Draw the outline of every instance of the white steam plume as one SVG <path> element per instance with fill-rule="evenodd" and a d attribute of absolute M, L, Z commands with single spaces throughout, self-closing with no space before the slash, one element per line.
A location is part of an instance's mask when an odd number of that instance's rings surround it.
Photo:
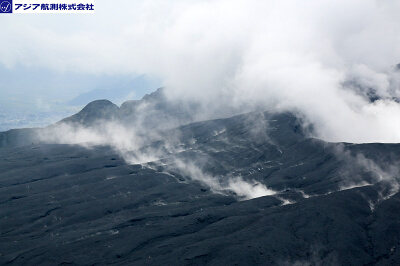
<path fill-rule="evenodd" d="M 61 71 L 75 71 L 97 73 L 145 73 L 157 75 L 164 80 L 169 98 L 198 98 L 211 113 L 216 106 L 232 106 L 253 105 L 299 111 L 315 124 L 317 137 L 330 141 L 365 142 L 400 142 L 400 108 L 395 98 L 400 96 L 399 86 L 400 72 L 395 66 L 400 62 L 400 2 L 395 0 L 339 0 L 333 1 L 311 0 L 306 2 L 299 0 L 203 0 L 195 1 L 173 0 L 148 0 L 136 1 L 120 0 L 125 9 L 117 12 L 98 12 L 94 18 L 76 22 L 79 26 L 79 32 L 66 31 L 64 18 L 54 18 L 51 24 L 48 18 L 12 18 L 14 23 L 4 23 L 3 35 L 11 37 L 0 39 L 0 62 L 9 67 L 19 64 L 51 68 Z M 359 91 L 371 90 L 381 99 L 372 103 Z M 101 3 L 105 10 L 115 10 L 114 3 Z"/>
<path fill-rule="evenodd" d="M 400 171 L 398 162 L 391 162 L 383 161 L 378 163 L 373 160 L 366 157 L 361 153 L 353 155 L 341 145 L 335 147 L 337 148 L 335 152 L 349 164 L 350 171 L 344 171 L 342 183 L 339 188 L 339 191 L 368 186 L 375 186 L 378 196 L 375 200 L 367 197 L 371 210 L 373 211 L 376 205 L 377 205 L 381 202 L 390 198 L 400 191 Z M 362 176 L 354 176 L 354 169 L 360 169 L 365 171 Z"/>
<path fill-rule="evenodd" d="M 250 199 L 265 196 L 273 195 L 277 193 L 276 191 L 269 189 L 264 185 L 258 182 L 254 181 L 249 182 L 244 180 L 240 177 L 229 177 L 226 179 L 220 180 L 216 177 L 213 176 L 206 173 L 200 168 L 192 162 L 185 162 L 179 159 L 175 159 L 174 164 L 179 170 L 181 175 L 188 176 L 192 179 L 199 181 L 204 184 L 210 187 L 213 192 L 220 193 L 225 193 L 231 191 L 235 193 L 240 197 L 244 199 Z"/>
<path fill-rule="evenodd" d="M 213 192 L 217 193 L 226 194 L 230 191 L 234 192 L 239 198 L 246 200 L 269 195 L 273 195 L 277 192 L 267 188 L 264 184 L 254 181 L 247 182 L 240 177 L 226 177 L 219 179 L 206 173 L 192 161 L 183 161 L 175 157 L 173 153 L 180 152 L 179 145 L 179 136 L 175 134 L 174 136 L 166 135 L 161 136 L 154 132 L 146 135 L 141 134 L 144 129 L 140 123 L 135 123 L 135 127 L 129 127 L 116 121 L 100 121 L 95 122 L 97 126 L 91 127 L 87 127 L 77 124 L 63 123 L 44 129 L 39 133 L 40 141 L 48 143 L 77 144 L 85 147 L 90 148 L 96 145 L 108 145 L 115 149 L 124 159 L 127 163 L 134 164 L 145 164 L 152 162 L 158 164 L 160 159 L 167 158 L 171 158 L 175 169 L 171 169 L 172 171 L 176 170 L 181 174 L 193 180 L 198 181 L 209 187 Z M 140 149 L 161 138 L 164 142 L 160 148 L 148 148 L 144 152 Z"/>

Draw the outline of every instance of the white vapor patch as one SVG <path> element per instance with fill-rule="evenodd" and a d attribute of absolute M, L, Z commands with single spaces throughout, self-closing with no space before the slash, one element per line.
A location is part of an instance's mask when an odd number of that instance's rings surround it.
<path fill-rule="evenodd" d="M 279 265 L 286 266 L 312 266 L 335 265 L 341 265 L 338 259 L 338 255 L 336 251 L 329 250 L 325 245 L 319 243 L 310 245 L 309 250 L 307 253 L 307 259 L 299 260 L 288 260 L 290 259 L 279 261 Z"/>
<path fill-rule="evenodd" d="M 356 159 L 357 163 L 369 171 L 373 172 L 375 175 L 375 177 L 380 184 L 381 185 L 378 190 L 378 198 L 374 203 L 372 200 L 369 202 L 371 210 L 373 211 L 377 205 L 381 202 L 390 198 L 400 191 L 400 171 L 397 164 L 392 164 L 385 167 L 385 171 L 372 160 L 367 158 L 361 154 L 358 154 Z"/>
<path fill-rule="evenodd" d="M 81 125 L 68 123 L 60 123 L 42 130 L 39 135 L 40 141 L 47 143 L 76 144 L 88 148 L 98 145 L 108 145 L 115 149 L 124 159 L 127 163 L 134 164 L 140 164 L 157 160 L 162 156 L 162 152 L 157 150 L 153 150 L 150 152 L 140 152 L 137 150 L 150 142 L 158 139 L 158 135 L 154 132 L 150 132 L 146 135 L 142 135 L 133 127 L 129 127 L 116 121 L 100 121 L 102 120 L 96 122 L 97 126 L 93 127 L 86 127 Z"/>
<path fill-rule="evenodd" d="M 40 135 L 41 141 L 68 144 L 79 144 L 88 147 L 95 145 L 109 145 L 119 150 L 133 150 L 144 145 L 143 138 L 137 136 L 135 131 L 124 126 L 117 122 L 101 121 L 96 122 L 102 126 L 88 128 L 80 125 L 65 123 L 61 123 L 43 130 Z"/>
<path fill-rule="evenodd" d="M 345 185 L 340 186 L 339 191 L 348 190 L 361 187 L 369 186 L 374 185 L 370 183 L 365 181 L 357 182 L 347 181 Z"/>
<path fill-rule="evenodd" d="M 258 182 L 254 181 L 249 182 L 244 180 L 240 177 L 229 177 L 226 179 L 219 180 L 218 178 L 211 175 L 205 173 L 202 169 L 197 166 L 192 162 L 185 162 L 179 159 L 175 159 L 174 164 L 179 170 L 181 175 L 188 176 L 192 179 L 200 182 L 210 187 L 211 190 L 216 193 L 220 193 L 224 194 L 230 191 L 234 192 L 235 194 L 244 199 L 250 199 L 265 196 L 273 195 L 277 193 L 273 190 L 269 189 L 264 185 Z"/>
<path fill-rule="evenodd" d="M 368 186 L 375 186 L 378 194 L 377 200 L 367 199 L 370 205 L 371 210 L 374 210 L 376 205 L 383 201 L 388 199 L 400 191 L 400 170 L 397 162 L 392 163 L 386 162 L 380 162 L 383 166 L 378 165 L 378 163 L 371 159 L 367 158 L 362 154 L 358 153 L 353 157 L 348 150 L 344 150 L 344 146 L 338 146 L 336 150 L 337 154 L 344 158 L 351 168 L 362 168 L 368 175 L 368 177 L 362 176 L 356 177 L 352 176 L 352 172 L 344 172 L 344 179 L 339 188 L 339 191 Z"/>

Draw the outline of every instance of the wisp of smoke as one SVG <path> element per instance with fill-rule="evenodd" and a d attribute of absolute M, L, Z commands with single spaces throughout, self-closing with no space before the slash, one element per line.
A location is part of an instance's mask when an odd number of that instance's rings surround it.
<path fill-rule="evenodd" d="M 117 122 L 109 121 L 97 121 L 98 127 L 86 127 L 81 125 L 66 123 L 60 123 L 55 126 L 43 129 L 39 136 L 41 141 L 45 142 L 69 144 L 77 144 L 88 147 L 95 145 L 109 145 L 119 150 L 133 150 L 143 145 L 144 138 L 137 136 L 135 131 L 128 128 L 129 127 L 124 126 Z"/>
<path fill-rule="evenodd" d="M 228 194 L 233 191 L 239 198 L 245 200 L 270 195 L 277 193 L 264 185 L 255 181 L 248 182 L 239 177 L 227 177 L 220 180 L 213 176 L 206 173 L 192 161 L 183 161 L 177 158 L 173 157 L 173 153 L 177 152 L 176 145 L 176 139 L 166 138 L 165 134 L 163 145 L 157 148 L 149 148 L 145 150 L 140 149 L 161 138 L 157 133 L 146 135 L 140 133 L 141 128 L 140 123 L 135 124 L 135 128 L 122 125 L 116 121 L 103 121 L 99 120 L 94 127 L 87 127 L 78 124 L 62 123 L 57 125 L 43 130 L 40 135 L 40 141 L 51 143 L 76 144 L 89 148 L 96 145 L 107 145 L 113 148 L 124 158 L 127 163 L 132 164 L 160 163 L 159 160 L 167 157 L 171 158 L 177 170 L 180 174 L 188 177 L 193 180 L 198 181 L 207 186 L 215 193 Z"/>
<path fill-rule="evenodd" d="M 400 191 L 400 170 L 398 167 L 398 163 L 382 162 L 379 164 L 373 160 L 365 157 L 363 154 L 359 153 L 353 155 L 341 145 L 336 147 L 336 152 L 340 157 L 345 159 L 352 169 L 362 169 L 366 174 L 355 178 L 351 173 L 344 173 L 344 178 L 339 190 L 344 190 L 361 187 L 370 186 L 375 186 L 377 190 L 378 196 L 376 200 L 368 199 L 372 211 L 381 201 L 387 200 Z"/>
<path fill-rule="evenodd" d="M 193 162 L 185 162 L 177 158 L 174 161 L 174 165 L 177 167 L 182 175 L 187 176 L 194 180 L 199 181 L 204 184 L 210 187 L 210 189 L 214 192 L 223 194 L 231 191 L 243 199 L 250 199 L 265 196 L 273 195 L 277 193 L 276 191 L 269 189 L 264 185 L 258 182 L 254 181 L 249 182 L 244 180 L 240 177 L 229 177 L 226 179 L 219 180 L 218 178 L 211 175 L 207 174 Z"/>

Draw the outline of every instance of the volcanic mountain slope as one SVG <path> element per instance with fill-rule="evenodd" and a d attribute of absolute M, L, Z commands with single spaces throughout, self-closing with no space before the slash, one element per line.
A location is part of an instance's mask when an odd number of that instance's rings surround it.
<path fill-rule="evenodd" d="M 136 131 L 140 129 L 145 135 L 148 131 L 161 130 L 172 128 L 195 121 L 195 117 L 198 111 L 199 104 L 194 102 L 178 100 L 170 100 L 165 96 L 165 92 L 163 88 L 159 88 L 158 90 L 150 94 L 146 95 L 140 100 L 126 101 L 119 107 L 108 100 L 97 100 L 92 102 L 87 105 L 78 113 L 45 128 L 14 129 L 6 132 L 0 132 L 0 147 L 8 147 L 31 144 L 41 142 L 47 142 L 47 140 L 42 138 L 45 132 L 49 133 L 46 135 L 52 135 L 54 130 L 64 130 L 63 125 L 76 128 L 94 128 L 100 130 L 103 128 L 105 123 L 116 123 L 126 125 L 132 125 Z"/>
<path fill-rule="evenodd" d="M 107 100 L 98 100 L 90 103 L 78 113 L 68 118 L 61 120 L 58 124 L 63 123 L 76 124 L 80 126 L 96 126 L 100 123 L 115 121 L 133 124 L 138 124 L 145 130 L 162 129 L 174 127 L 188 123 L 193 121 L 193 117 L 197 109 L 197 104 L 177 100 L 171 100 L 166 97 L 164 88 L 160 88 L 151 94 L 146 95 L 140 100 L 125 101 L 120 107 Z"/>
<path fill-rule="evenodd" d="M 237 264 L 288 265 L 397 265 L 399 261 L 400 205 L 397 163 L 400 157 L 400 144 L 365 144 L 329 143 L 308 137 L 298 119 L 290 113 L 265 113 L 245 114 L 229 118 L 194 123 L 164 131 L 159 138 L 136 150 L 119 150 L 106 146 L 94 146 L 87 149 L 77 145 L 47 144 L 34 144 L 0 148 L 0 263 L 17 265 L 36 264 L 65 264 L 204 265 Z M 253 191 L 264 191 L 266 196 L 261 197 Z"/>

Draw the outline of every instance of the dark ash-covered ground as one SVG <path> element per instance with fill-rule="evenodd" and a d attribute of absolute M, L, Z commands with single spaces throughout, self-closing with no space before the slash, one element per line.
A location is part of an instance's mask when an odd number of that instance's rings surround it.
<path fill-rule="evenodd" d="M 400 144 L 333 144 L 306 137 L 296 118 L 290 114 L 253 113 L 230 118 L 195 123 L 166 131 L 164 137 L 141 149 L 140 154 L 165 149 L 168 136 L 179 135 L 179 142 L 154 161 L 140 164 L 128 164 L 119 151 L 107 146 L 96 146 L 88 149 L 75 145 L 32 143 L 19 146 L 0 147 L 0 264 L 21 265 L 56 265 L 60 264 L 83 265 L 123 264 L 146 265 L 255 265 L 398 265 L 400 261 L 400 196 L 398 192 L 398 174 L 397 163 L 400 157 Z M 177 160 L 185 162 L 203 162 L 198 167 L 221 182 L 229 176 L 240 176 L 246 181 L 255 180 L 275 191 L 275 195 L 245 200 L 231 191 L 214 192 L 203 182 L 195 181 L 176 165 Z"/>

